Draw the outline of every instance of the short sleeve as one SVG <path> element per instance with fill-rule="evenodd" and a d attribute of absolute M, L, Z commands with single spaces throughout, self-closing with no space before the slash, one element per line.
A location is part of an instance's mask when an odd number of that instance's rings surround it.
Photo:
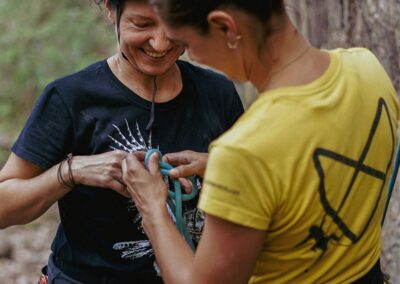
<path fill-rule="evenodd" d="M 273 183 L 266 168 L 258 158 L 248 153 L 235 149 L 222 146 L 213 146 L 211 150 L 204 180 L 203 187 L 199 203 L 199 208 L 209 214 L 240 225 L 261 230 L 267 230 L 274 212 L 277 205 L 277 198 L 274 192 Z"/>
<path fill-rule="evenodd" d="M 70 150 L 72 144 L 71 141 L 72 124 L 70 116 L 65 105 L 57 91 L 55 86 L 48 86 L 35 104 L 33 109 L 16 142 L 12 147 L 12 151 L 21 158 L 31 162 L 43 169 L 47 169 L 62 160 Z"/>

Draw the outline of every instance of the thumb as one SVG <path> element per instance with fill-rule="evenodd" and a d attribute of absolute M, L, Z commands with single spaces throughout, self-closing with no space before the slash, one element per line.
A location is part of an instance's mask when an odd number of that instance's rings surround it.
<path fill-rule="evenodd" d="M 159 164 L 159 160 L 158 153 L 156 152 L 152 154 L 149 160 L 148 167 L 149 172 L 154 175 L 154 174 L 158 174 L 160 173 Z"/>

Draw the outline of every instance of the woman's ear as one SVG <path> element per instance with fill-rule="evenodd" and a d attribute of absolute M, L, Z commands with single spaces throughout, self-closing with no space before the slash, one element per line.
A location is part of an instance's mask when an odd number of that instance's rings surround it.
<path fill-rule="evenodd" d="M 116 15 L 115 10 L 112 9 L 110 5 L 109 0 L 103 0 L 103 2 L 105 9 L 106 15 L 109 21 L 114 25 L 115 25 L 116 19 Z"/>
<path fill-rule="evenodd" d="M 237 24 L 232 14 L 222 10 L 215 10 L 210 12 L 207 18 L 210 28 L 210 32 L 215 32 L 219 34 L 224 37 L 227 42 L 232 42 L 236 41 L 239 34 Z"/>

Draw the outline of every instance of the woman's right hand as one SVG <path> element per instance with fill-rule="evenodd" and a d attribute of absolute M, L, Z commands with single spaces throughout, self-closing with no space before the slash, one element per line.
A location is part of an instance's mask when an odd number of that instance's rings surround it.
<path fill-rule="evenodd" d="M 196 175 L 202 177 L 204 176 L 204 174 L 208 158 L 208 153 L 203 153 L 188 150 L 175 153 L 170 153 L 163 156 L 163 160 L 168 163 L 176 167 L 170 171 L 170 178 L 184 178 L 189 176 Z"/>
<path fill-rule="evenodd" d="M 105 188 L 110 188 L 128 198 L 131 197 L 127 190 L 122 178 L 122 170 L 121 165 L 128 153 L 123 151 L 117 150 L 100 154 L 88 156 L 72 156 L 71 168 L 73 177 L 76 184 L 80 184 Z M 68 175 L 68 166 L 66 162 L 62 163 L 64 168 L 63 172 Z"/>

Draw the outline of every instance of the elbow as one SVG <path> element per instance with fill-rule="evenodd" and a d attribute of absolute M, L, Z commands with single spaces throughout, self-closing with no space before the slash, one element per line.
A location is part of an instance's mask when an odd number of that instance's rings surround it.
<path fill-rule="evenodd" d="M 12 225 L 8 222 L 8 220 L 7 215 L 4 209 L 0 209 L 0 230 L 6 229 Z"/>
<path fill-rule="evenodd" d="M 25 217 L 21 217 L 21 214 L 17 214 L 14 212 L 4 209 L 6 208 L 1 208 L 0 211 L 0 230 L 3 230 L 16 225 L 22 225 L 30 222 L 30 218 Z"/>
<path fill-rule="evenodd" d="M 0 230 L 2 230 L 6 229 L 11 226 L 9 223 L 8 225 L 4 217 L 0 215 Z"/>
<path fill-rule="evenodd" d="M 0 230 L 3 230 L 8 228 L 10 226 L 8 226 L 4 224 L 0 223 Z"/>
<path fill-rule="evenodd" d="M 3 230 L 13 226 L 20 225 L 24 225 L 32 221 L 30 220 L 16 220 L 5 217 L 0 214 L 0 230 Z"/>

